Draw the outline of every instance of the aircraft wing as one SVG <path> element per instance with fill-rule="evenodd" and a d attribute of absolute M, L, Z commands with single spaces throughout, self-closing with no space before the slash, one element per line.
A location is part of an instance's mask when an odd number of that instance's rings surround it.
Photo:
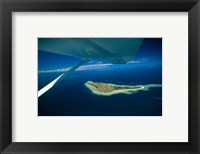
<path fill-rule="evenodd" d="M 39 38 L 38 41 L 38 49 L 41 50 L 57 54 L 66 55 L 76 57 L 82 59 L 82 61 L 78 64 L 58 77 L 54 80 L 38 91 L 38 98 L 54 86 L 58 84 L 62 79 L 69 75 L 75 70 L 79 67 L 86 62 L 91 60 L 95 61 L 99 61 L 117 64 L 123 64 L 134 59 L 142 43 L 143 39 L 139 38 Z"/>
<path fill-rule="evenodd" d="M 79 58 L 85 60 L 90 60 L 106 62 L 117 64 L 122 64 L 134 59 L 142 43 L 143 39 L 141 38 L 39 38 L 38 41 L 38 49 L 41 50 L 58 54 L 71 56 Z"/>

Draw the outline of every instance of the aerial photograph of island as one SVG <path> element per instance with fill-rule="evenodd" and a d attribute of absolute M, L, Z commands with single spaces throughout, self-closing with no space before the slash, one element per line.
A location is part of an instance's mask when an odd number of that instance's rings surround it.
<path fill-rule="evenodd" d="M 111 38 L 38 38 L 38 116 L 162 116 L 162 38 Z"/>

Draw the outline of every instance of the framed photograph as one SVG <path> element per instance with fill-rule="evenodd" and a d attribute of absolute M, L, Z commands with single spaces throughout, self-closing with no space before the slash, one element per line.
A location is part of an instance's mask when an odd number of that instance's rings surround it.
<path fill-rule="evenodd" d="M 162 38 L 38 38 L 38 116 L 162 116 Z M 152 72 L 150 75 L 148 71 Z M 118 74 L 123 74 L 122 76 Z"/>
<path fill-rule="evenodd" d="M 151 0 L 129 0 L 125 1 L 119 0 L 79 0 L 75 1 L 65 0 L 0 0 L 0 58 L 1 63 L 0 72 L 0 90 L 1 118 L 0 145 L 1 153 L 92 153 L 127 153 L 140 154 L 155 153 L 172 154 L 177 153 L 182 154 L 200 154 L 199 121 L 199 98 L 198 94 L 199 52 L 200 1 L 180 0 L 176 1 L 166 0 L 157 1 Z"/>

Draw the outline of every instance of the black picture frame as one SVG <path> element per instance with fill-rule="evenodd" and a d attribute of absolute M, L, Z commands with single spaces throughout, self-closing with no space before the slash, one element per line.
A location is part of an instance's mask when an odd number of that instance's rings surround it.
<path fill-rule="evenodd" d="M 200 98 L 199 92 L 200 84 L 198 77 L 200 72 L 198 69 L 200 65 L 200 58 L 199 54 L 200 44 L 200 4 L 199 0 L 56 0 L 0 0 L 0 149 L 1 153 L 54 153 L 58 154 L 61 153 L 91 153 L 98 154 L 102 153 L 109 154 L 107 153 L 120 154 L 124 153 L 137 154 L 151 154 L 155 153 L 164 154 L 199 154 L 200 152 L 200 110 L 199 98 Z M 24 143 L 18 142 L 16 143 L 12 142 L 12 12 L 64 12 L 67 11 L 95 11 L 104 12 L 102 11 L 127 12 L 188 12 L 189 16 L 189 51 L 189 119 L 189 143 L 132 143 L 84 143 L 45 143 L 41 142 L 35 143 Z"/>

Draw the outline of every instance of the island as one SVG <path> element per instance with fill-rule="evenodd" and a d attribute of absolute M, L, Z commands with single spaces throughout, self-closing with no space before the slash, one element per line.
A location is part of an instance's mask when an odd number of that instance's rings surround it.
<path fill-rule="evenodd" d="M 98 82 L 89 81 L 85 83 L 85 86 L 91 90 L 93 94 L 108 96 L 121 93 L 126 94 L 132 94 L 132 93 L 137 91 L 140 90 L 144 90 L 145 87 L 143 86 L 138 85 L 132 86 L 124 85 L 120 85 L 108 83 Z"/>

